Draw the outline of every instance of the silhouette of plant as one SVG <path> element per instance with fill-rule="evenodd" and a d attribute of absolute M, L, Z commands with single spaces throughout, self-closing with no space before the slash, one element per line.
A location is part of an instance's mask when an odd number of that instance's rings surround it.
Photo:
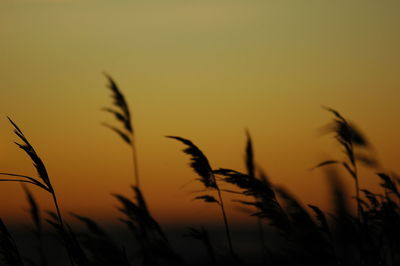
<path fill-rule="evenodd" d="M 183 151 L 187 154 L 191 156 L 191 161 L 190 165 L 193 170 L 198 174 L 200 178 L 198 179 L 205 187 L 207 189 L 216 190 L 218 197 L 218 201 L 212 196 L 208 195 L 204 195 L 196 198 L 198 199 L 202 199 L 206 202 L 216 203 L 220 206 L 225 226 L 229 249 L 230 253 L 234 256 L 234 253 L 229 225 L 224 205 L 222 194 L 215 177 L 214 172 L 211 167 L 207 158 L 200 149 L 189 140 L 185 139 L 181 137 L 173 136 L 167 136 L 167 138 L 175 139 L 181 142 L 187 146 Z"/>
<path fill-rule="evenodd" d="M 112 91 L 113 104 L 116 109 L 110 108 L 101 109 L 114 115 L 115 119 L 122 124 L 122 129 L 117 128 L 106 123 L 102 124 L 107 127 L 119 135 L 124 142 L 131 146 L 134 171 L 135 186 L 140 187 L 139 169 L 137 152 L 135 142 L 135 132 L 132 124 L 131 113 L 128 104 L 119 88 L 113 79 L 109 76 L 105 74 L 105 75 L 109 82 L 108 88 Z"/>

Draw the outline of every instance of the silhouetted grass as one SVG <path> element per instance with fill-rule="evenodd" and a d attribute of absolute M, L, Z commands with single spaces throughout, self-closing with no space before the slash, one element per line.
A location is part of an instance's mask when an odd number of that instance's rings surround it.
<path fill-rule="evenodd" d="M 335 118 L 334 118 L 332 123 L 329 127 L 329 130 L 335 133 L 335 137 L 338 142 L 341 146 L 346 157 L 346 160 L 331 160 L 325 161 L 316 166 L 316 168 L 332 164 L 341 164 L 355 181 L 355 187 L 357 204 L 357 208 L 358 218 L 361 219 L 360 191 L 359 182 L 359 177 L 357 161 L 361 161 L 369 165 L 374 165 L 375 161 L 372 157 L 368 157 L 364 155 L 357 153 L 356 150 L 357 147 L 363 149 L 368 149 L 370 145 L 366 138 L 355 126 L 350 123 L 337 111 L 331 108 L 324 107 L 325 109 L 333 114 Z"/>
<path fill-rule="evenodd" d="M 135 142 L 135 132 L 132 124 L 131 113 L 128 104 L 119 88 L 113 79 L 109 75 L 105 74 L 109 82 L 108 86 L 112 92 L 113 104 L 116 109 L 110 108 L 103 108 L 103 110 L 110 113 L 114 115 L 115 119 L 122 124 L 123 128 L 121 129 L 110 125 L 104 122 L 103 125 L 109 128 L 120 136 L 124 142 L 131 146 L 134 171 L 135 185 L 140 188 L 139 168 L 138 163 L 137 152 Z"/>
<path fill-rule="evenodd" d="M 229 225 L 224 205 L 222 194 L 215 177 L 214 172 L 211 167 L 207 158 L 200 149 L 189 140 L 185 139 L 181 137 L 171 136 L 166 136 L 169 138 L 175 139 L 181 142 L 188 147 L 184 150 L 185 153 L 191 156 L 191 161 L 190 165 L 193 169 L 200 177 L 199 181 L 203 183 L 206 189 L 211 189 L 216 191 L 218 196 L 218 201 L 213 196 L 207 195 L 203 195 L 195 198 L 198 199 L 203 199 L 205 202 L 216 203 L 220 206 L 225 226 L 229 249 L 233 257 L 234 253 Z"/>
<path fill-rule="evenodd" d="M 32 161 L 35 168 L 39 176 L 35 178 L 29 176 L 11 173 L 0 173 L 0 175 L 9 177 L 13 179 L 0 179 L 0 181 L 17 182 L 28 183 L 38 186 L 46 191 L 51 194 L 53 201 L 57 214 L 55 223 L 59 223 L 59 228 L 63 236 L 67 235 L 67 231 L 61 214 L 56 195 L 54 188 L 51 183 L 48 173 L 45 166 L 43 162 L 36 152 L 19 127 L 9 118 L 8 119 L 14 128 L 14 133 L 18 136 L 22 143 L 15 142 L 16 145 L 21 149 L 29 156 Z M 71 263 L 73 259 L 70 255 Z M 34 208 L 34 206 L 31 207 Z M 34 210 L 31 211 L 34 212 Z M 33 218 L 36 219 L 36 217 Z"/>
<path fill-rule="evenodd" d="M 175 136 L 167 136 L 186 145 L 184 152 L 190 156 L 190 166 L 197 174 L 207 193 L 194 197 L 206 202 L 220 205 L 229 251 L 220 253 L 213 243 L 213 235 L 202 227 L 198 228 L 189 227 L 184 235 L 201 242 L 207 255 L 207 259 L 197 264 L 217 266 L 232 265 L 305 266 L 400 266 L 400 178 L 394 174 L 380 171 L 374 174 L 380 181 L 380 191 L 371 191 L 360 187 L 359 166 L 364 165 L 371 167 L 378 165 L 372 153 L 371 144 L 357 128 L 334 109 L 326 108 L 334 117 L 333 122 L 327 127 L 328 131 L 335 134 L 335 138 L 344 152 L 344 159 L 323 161 L 313 168 L 324 167 L 330 190 L 330 195 L 333 207 L 332 212 L 326 212 L 314 204 L 305 205 L 293 194 L 282 186 L 277 186 L 256 165 L 253 145 L 249 132 L 246 130 L 245 163 L 245 173 L 229 168 L 213 169 L 208 159 L 200 149 L 188 139 Z M 37 257 L 29 258 L 20 254 L 16 242 L 0 218 L 0 265 L 18 266 L 22 265 L 43 266 L 55 265 L 50 259 L 49 250 L 44 237 L 45 225 L 49 224 L 56 231 L 55 235 L 68 253 L 71 265 L 83 266 L 130 265 L 157 266 L 178 266 L 187 264 L 176 251 L 166 233 L 151 213 L 139 185 L 139 179 L 134 132 L 131 120 L 131 114 L 126 100 L 112 78 L 107 76 L 116 109 L 108 108 L 103 109 L 112 114 L 122 124 L 122 128 L 106 125 L 118 134 L 132 148 L 135 183 L 132 187 L 134 196 L 132 199 L 119 194 L 112 194 L 119 203 L 118 209 L 123 216 L 120 220 L 133 237 L 129 244 L 122 245 L 95 220 L 83 215 L 71 214 L 74 218 L 85 226 L 84 231 L 78 233 L 65 223 L 61 215 L 54 189 L 44 164 L 19 127 L 9 118 L 15 133 L 22 143 L 16 143 L 31 159 L 38 174 L 37 177 L 11 173 L 0 173 L 0 181 L 17 182 L 34 185 L 50 193 L 53 199 L 55 211 L 47 211 L 47 218 L 42 217 L 42 212 L 33 195 L 27 187 L 23 186 L 28 202 Z M 221 192 L 232 193 L 235 197 L 234 202 L 246 208 L 251 208 L 251 215 L 257 217 L 259 223 L 257 227 L 263 247 L 263 254 L 255 258 L 244 257 L 239 259 L 240 254 L 233 251 L 233 241 Z M 348 196 L 336 169 L 336 164 L 343 168 L 355 181 L 355 197 Z M 277 237 L 264 239 L 264 232 L 276 232 Z M 350 202 L 356 200 L 357 208 L 353 211 Z M 255 235 L 254 242 L 258 242 Z M 261 225 L 265 222 L 265 228 Z"/>

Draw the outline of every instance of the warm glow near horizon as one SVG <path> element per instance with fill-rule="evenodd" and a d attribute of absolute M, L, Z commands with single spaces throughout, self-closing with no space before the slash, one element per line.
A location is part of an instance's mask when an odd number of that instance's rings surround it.
<path fill-rule="evenodd" d="M 309 172 L 309 168 L 327 158 L 340 158 L 341 152 L 331 136 L 320 136 L 319 129 L 333 119 L 331 114 L 321 109 L 322 105 L 334 108 L 359 126 L 372 142 L 385 170 L 399 172 L 398 160 L 400 148 L 400 68 L 399 1 L 260 1 L 190 1 L 76 0 L 51 1 L 45 0 L 0 0 L 0 91 L 1 95 L 0 116 L 0 171 L 34 175 L 35 171 L 28 157 L 12 143 L 17 140 L 6 118 L 10 116 L 21 128 L 46 163 L 64 213 L 73 212 L 101 219 L 115 221 L 121 216 L 116 210 L 117 203 L 110 193 L 132 195 L 129 187 L 133 182 L 130 149 L 114 134 L 99 124 L 104 121 L 115 124 L 111 116 L 99 109 L 112 103 L 103 72 L 110 74 L 121 88 L 132 109 L 143 189 L 152 213 L 164 224 L 184 223 L 188 225 L 220 220 L 218 208 L 192 199 L 202 187 L 194 181 L 198 176 L 187 166 L 189 158 L 182 153 L 183 145 L 163 136 L 174 135 L 190 139 L 204 151 L 215 168 L 224 167 L 244 171 L 245 128 L 249 129 L 253 138 L 257 163 L 265 169 L 273 182 L 287 187 L 306 204 L 320 205 L 327 209 L 328 191 L 322 171 Z M 23 209 L 28 207 L 19 184 L 0 183 L 0 217 L 14 221 L 26 216 Z M 370 170 L 363 169 L 361 184 L 367 188 L 379 183 Z M 32 187 L 43 208 L 52 209 L 50 196 Z M 244 222 L 246 216 L 232 204 L 228 214 L 239 223 Z M 352 185 L 351 178 L 346 176 L 348 183 Z"/>

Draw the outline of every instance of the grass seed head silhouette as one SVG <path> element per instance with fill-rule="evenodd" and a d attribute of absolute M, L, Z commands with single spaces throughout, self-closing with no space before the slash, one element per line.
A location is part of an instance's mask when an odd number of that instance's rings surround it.
<path fill-rule="evenodd" d="M 263 180 L 265 179 L 258 179 L 237 171 L 230 169 L 221 168 L 213 171 L 214 173 L 223 177 L 222 181 L 237 186 L 241 191 L 241 195 L 254 197 L 255 201 L 245 200 L 236 200 L 239 202 L 246 205 L 254 206 L 257 210 L 252 215 L 267 219 L 271 224 L 283 232 L 286 232 L 290 226 L 289 220 L 287 215 L 278 201 L 274 190 L 270 183 Z"/>
<path fill-rule="evenodd" d="M 199 181 L 203 183 L 206 188 L 210 188 L 217 189 L 217 183 L 213 171 L 207 158 L 201 150 L 189 140 L 181 137 L 173 136 L 165 136 L 168 138 L 175 139 L 181 142 L 187 146 L 183 151 L 187 154 L 191 156 L 190 161 L 191 159 L 190 166 L 200 177 Z"/>
<path fill-rule="evenodd" d="M 39 187 L 45 190 L 50 193 L 53 197 L 53 199 L 58 215 L 59 222 L 63 225 L 63 221 L 60 213 L 56 196 L 55 192 L 50 180 L 48 173 L 44 164 L 40 157 L 38 155 L 33 147 L 27 139 L 19 127 L 9 118 L 10 123 L 14 126 L 14 132 L 20 139 L 24 143 L 15 142 L 17 146 L 25 152 L 31 159 L 36 170 L 38 174 L 36 178 L 28 176 L 18 174 L 6 173 L 0 173 L 0 175 L 7 176 L 15 178 L 10 180 L 0 179 L 0 181 L 16 181 L 21 182 L 30 183 Z M 17 177 L 23 179 L 16 179 Z"/>
<path fill-rule="evenodd" d="M 251 138 L 250 133 L 246 128 L 246 138 L 247 138 L 245 151 L 246 151 L 245 163 L 246 163 L 247 174 L 251 177 L 255 177 L 255 170 L 254 155 L 252 139 Z"/>
<path fill-rule="evenodd" d="M 119 88 L 116 83 L 109 75 L 105 74 L 105 75 L 109 82 L 108 88 L 112 91 L 113 104 L 117 109 L 117 110 L 110 108 L 103 108 L 103 110 L 112 114 L 113 114 L 117 121 L 121 122 L 125 130 L 129 132 L 131 134 L 133 134 L 133 126 L 132 126 L 130 110 L 128 106 L 128 104 Z"/>
<path fill-rule="evenodd" d="M 69 234 L 68 230 L 65 224 L 60 210 L 55 191 L 52 185 L 46 168 L 44 163 L 26 137 L 23 133 L 21 129 L 8 117 L 9 122 L 11 123 L 14 128 L 14 133 L 18 136 L 22 143 L 15 142 L 16 145 L 21 149 L 29 156 L 32 161 L 35 168 L 38 174 L 38 177 L 32 177 L 24 175 L 9 173 L 0 173 L 1 176 L 5 176 L 9 177 L 0 179 L 0 181 L 9 181 L 25 183 L 29 183 L 38 186 L 46 191 L 51 194 L 56 211 L 52 216 L 53 220 L 47 220 L 59 233 L 64 240 L 64 244 L 68 242 L 67 238 Z M 73 264 L 72 260 L 74 259 L 72 252 L 71 254 L 72 249 L 67 245 L 64 245 L 68 253 L 71 265 Z M 36 216 L 32 218 L 37 219 Z M 37 215 L 33 213 L 32 215 Z"/>
<path fill-rule="evenodd" d="M 357 161 L 372 165 L 368 157 L 363 158 L 356 150 L 369 150 L 371 145 L 359 130 L 334 109 L 326 108 L 334 117 L 330 130 L 343 149 L 345 156 L 344 160 L 330 160 L 319 163 L 315 168 L 336 164 L 343 167 L 356 182 L 358 213 L 357 218 L 352 214 L 344 186 L 333 168 L 326 168 L 331 191 L 334 213 L 327 215 L 317 206 L 309 204 L 307 209 L 288 191 L 280 187 L 273 186 L 262 173 L 255 174 L 255 168 L 253 145 L 248 130 L 245 152 L 246 173 L 224 168 L 213 170 L 209 161 L 202 151 L 188 139 L 175 136 L 167 136 L 184 144 L 184 152 L 190 156 L 190 166 L 197 174 L 202 185 L 211 192 L 218 193 L 218 197 L 207 195 L 200 195 L 195 198 L 219 205 L 223 215 L 230 251 L 230 265 L 239 265 L 240 261 L 233 251 L 228 222 L 226 215 L 221 192 L 233 192 L 237 195 L 253 198 L 236 201 L 246 205 L 256 207 L 256 212 L 252 214 L 266 219 L 283 234 L 281 249 L 277 251 L 268 250 L 268 263 L 273 266 L 291 265 L 328 266 L 348 265 L 361 266 L 390 266 L 399 265 L 400 235 L 400 193 L 399 189 L 400 179 L 395 175 L 380 171 L 375 174 L 380 180 L 381 193 L 359 188 Z M 96 221 L 81 215 L 72 215 L 86 226 L 86 233 L 75 234 L 69 226 L 63 223 L 57 202 L 56 195 L 44 163 L 19 127 L 9 119 L 20 142 L 16 143 L 29 157 L 32 161 L 37 173 L 35 177 L 11 173 L 0 173 L 0 181 L 10 181 L 36 185 L 51 194 L 57 211 L 49 211 L 46 221 L 55 228 L 70 256 L 72 265 L 82 266 L 131 265 L 124 248 L 119 246 Z M 182 261 L 176 253 L 159 223 L 154 219 L 138 186 L 133 186 L 134 196 L 133 200 L 118 194 L 114 195 L 121 205 L 119 209 L 125 216 L 122 220 L 132 230 L 139 244 L 143 265 L 150 266 L 168 265 L 172 266 L 183 265 Z M 133 129 L 128 105 L 119 89 L 113 80 L 107 75 L 113 95 L 115 109 L 104 108 L 122 124 L 122 128 L 109 127 L 117 133 L 134 149 Z M 21 266 L 24 262 L 9 231 L 0 218 L 0 261 L 2 265 Z M 226 265 L 222 255 L 217 257 L 207 232 L 204 228 L 190 228 L 186 235 L 202 242 L 210 258 L 210 265 Z M 43 226 L 39 207 L 28 187 L 23 186 L 29 204 L 31 220 L 37 231 L 41 231 Z M 222 189 L 225 183 L 235 186 L 238 191 Z M 23 256 L 24 260 L 33 265 L 38 265 Z M 363 198 L 358 193 L 362 192 Z"/>
<path fill-rule="evenodd" d="M 137 152 L 135 142 L 135 136 L 132 123 L 131 113 L 127 102 L 121 91 L 114 80 L 108 75 L 104 74 L 109 81 L 108 87 L 112 92 L 113 104 L 116 109 L 110 108 L 103 108 L 103 110 L 112 114 L 118 122 L 122 123 L 122 129 L 105 123 L 101 123 L 106 127 L 114 132 L 126 143 L 131 147 L 133 163 L 135 184 L 138 187 L 140 187 L 139 169 Z"/>
<path fill-rule="evenodd" d="M 230 230 L 222 195 L 221 190 L 218 185 L 214 172 L 211 167 L 209 161 L 202 151 L 195 145 L 189 140 L 181 137 L 173 136 L 165 136 L 168 138 L 174 139 L 188 146 L 182 151 L 191 156 L 190 159 L 191 159 L 190 166 L 200 177 L 199 181 L 202 182 L 206 189 L 208 188 L 212 189 L 216 191 L 218 195 L 218 200 L 212 196 L 208 195 L 203 195 L 196 198 L 201 199 L 209 203 L 217 203 L 220 207 L 224 222 L 227 238 L 229 250 L 232 256 L 234 256 L 234 252 L 232 243 Z"/>
<path fill-rule="evenodd" d="M 50 181 L 46 168 L 43 162 L 36 152 L 32 145 L 29 142 L 19 127 L 8 117 L 9 122 L 14 126 L 14 133 L 18 136 L 22 143 L 15 142 L 15 144 L 27 154 L 31 159 L 36 170 L 39 176 L 35 178 L 28 176 L 18 174 L 8 173 L 0 173 L 0 175 L 11 177 L 13 179 L 0 179 L 0 181 L 13 181 L 29 183 L 33 184 L 53 194 L 53 188 Z"/>
<path fill-rule="evenodd" d="M 337 111 L 328 107 L 322 107 L 326 110 L 334 115 L 333 123 L 329 127 L 329 131 L 335 133 L 335 138 L 341 146 L 346 157 L 346 160 L 328 160 L 320 163 L 315 167 L 313 169 L 329 165 L 336 164 L 341 164 L 354 180 L 356 196 L 358 218 L 361 219 L 362 211 L 361 200 L 360 196 L 359 173 L 357 161 L 360 161 L 367 165 L 371 166 L 377 164 L 377 160 L 370 156 L 363 155 L 356 152 L 356 148 L 367 150 L 371 148 L 369 142 L 363 134 Z"/>

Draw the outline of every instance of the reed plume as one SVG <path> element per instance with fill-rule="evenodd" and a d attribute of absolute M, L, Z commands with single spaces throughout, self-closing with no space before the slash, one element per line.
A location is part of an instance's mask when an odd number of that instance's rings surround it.
<path fill-rule="evenodd" d="M 173 136 L 167 136 L 165 137 L 177 140 L 188 146 L 182 151 L 189 155 L 191 160 L 190 165 L 193 170 L 199 175 L 199 180 L 205 187 L 207 189 L 215 190 L 218 195 L 218 200 L 214 199 L 214 197 L 209 195 L 205 195 L 197 198 L 203 199 L 207 202 L 216 202 L 220 206 L 225 226 L 226 233 L 228 242 L 229 250 L 232 255 L 234 254 L 229 225 L 224 205 L 222 194 L 213 171 L 207 158 L 201 150 L 189 140 L 181 137 Z"/>
<path fill-rule="evenodd" d="M 343 149 L 346 159 L 344 160 L 329 160 L 322 162 L 315 167 L 313 169 L 329 165 L 336 164 L 341 164 L 354 180 L 355 184 L 355 188 L 357 205 L 357 212 L 359 220 L 362 218 L 362 210 L 360 194 L 359 173 L 357 161 L 360 161 L 371 166 L 377 164 L 376 160 L 371 157 L 356 153 L 356 147 L 367 149 L 371 146 L 365 136 L 352 124 L 337 111 L 331 108 L 325 107 L 324 108 L 335 116 L 332 123 L 329 127 L 329 131 L 335 133 L 335 138 Z"/>
<path fill-rule="evenodd" d="M 122 129 L 105 123 L 102 124 L 114 132 L 126 143 L 131 147 L 134 172 L 135 187 L 140 187 L 139 169 L 137 152 L 135 142 L 135 132 L 132 123 L 131 114 L 130 109 L 126 100 L 124 96 L 119 88 L 116 83 L 109 75 L 105 74 L 105 75 L 109 82 L 108 87 L 112 91 L 113 104 L 115 108 L 104 108 L 101 110 L 111 113 L 120 124 L 122 124 Z"/>
<path fill-rule="evenodd" d="M 43 162 L 25 136 L 19 127 L 9 118 L 10 123 L 14 126 L 14 133 L 18 136 L 22 143 L 15 142 L 15 144 L 27 154 L 31 159 L 36 170 L 38 174 L 38 177 L 32 177 L 24 175 L 11 173 L 0 173 L 1 176 L 6 176 L 9 178 L 1 178 L 0 181 L 11 181 L 16 182 L 29 183 L 37 186 L 43 189 L 51 194 L 57 213 L 58 221 L 64 229 L 64 223 L 61 214 L 59 206 L 57 201 L 56 194 L 54 188 L 51 183 L 48 173 L 45 166 Z"/>
<path fill-rule="evenodd" d="M 253 206 L 258 210 L 251 215 L 267 219 L 271 224 L 283 232 L 287 232 L 290 228 L 289 218 L 278 201 L 276 194 L 270 183 L 263 180 L 255 178 L 243 173 L 231 169 L 221 168 L 213 171 L 215 174 L 221 176 L 224 182 L 237 186 L 241 191 L 240 193 L 245 196 L 253 197 L 256 201 L 242 200 L 237 201 L 248 206 Z"/>
<path fill-rule="evenodd" d="M 36 177 L 32 177 L 24 175 L 11 173 L 0 173 L 1 176 L 5 176 L 5 178 L 1 178 L 0 181 L 15 182 L 27 183 L 32 184 L 46 191 L 51 194 L 56 211 L 57 214 L 56 217 L 62 231 L 67 232 L 60 210 L 56 194 L 54 188 L 51 183 L 47 170 L 44 163 L 26 137 L 23 133 L 21 129 L 8 117 L 9 122 L 11 123 L 14 128 L 14 132 L 21 141 L 22 143 L 15 142 L 16 145 L 21 149 L 30 157 L 37 172 L 38 176 Z M 71 262 L 72 265 L 72 259 L 70 256 Z"/>

